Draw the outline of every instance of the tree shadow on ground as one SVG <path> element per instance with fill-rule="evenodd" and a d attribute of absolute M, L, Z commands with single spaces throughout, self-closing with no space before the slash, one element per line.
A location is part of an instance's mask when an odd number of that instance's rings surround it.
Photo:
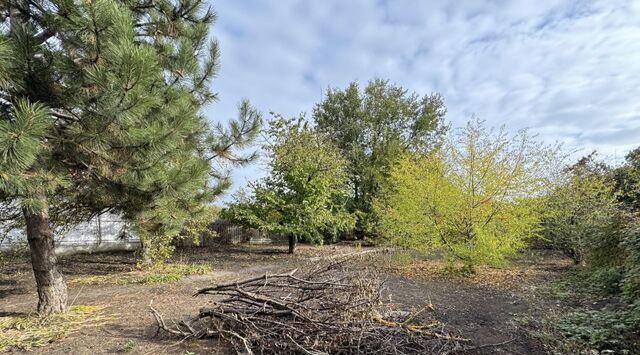
<path fill-rule="evenodd" d="M 135 252 L 114 252 L 95 254 L 77 254 L 77 255 L 61 257 L 59 263 L 64 274 L 71 277 L 75 276 L 92 275 L 105 275 L 126 272 L 134 270 L 136 266 L 137 258 Z"/>

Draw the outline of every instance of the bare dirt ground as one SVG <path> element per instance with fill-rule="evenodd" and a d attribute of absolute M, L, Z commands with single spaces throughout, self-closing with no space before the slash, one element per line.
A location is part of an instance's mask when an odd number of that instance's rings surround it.
<path fill-rule="evenodd" d="M 301 246 L 295 256 L 286 254 L 286 246 L 226 246 L 179 251 L 175 257 L 176 261 L 204 263 L 211 265 L 213 271 L 203 275 L 189 276 L 179 281 L 161 284 L 97 285 L 77 285 L 72 282 L 69 288 L 70 303 L 78 305 L 107 305 L 107 312 L 116 318 L 98 327 L 83 329 L 76 333 L 30 352 L 37 354 L 92 354 L 115 353 L 150 354 L 225 354 L 229 351 L 216 340 L 194 340 L 184 341 L 157 333 L 157 327 L 148 307 L 150 303 L 168 319 L 180 320 L 193 316 L 210 301 L 205 297 L 191 297 L 196 290 L 217 283 L 269 273 L 286 271 L 312 263 L 323 257 L 354 252 L 354 247 L 340 245 L 320 247 Z M 437 272 L 438 262 L 425 260 L 399 264 L 389 255 L 381 254 L 370 261 L 384 267 L 385 286 L 393 301 L 409 309 L 419 309 L 430 301 L 435 307 L 435 317 L 470 340 L 468 346 L 477 348 L 464 352 L 471 354 L 545 354 L 544 346 L 518 325 L 517 318 L 549 301 L 537 298 L 534 291 L 556 277 L 569 263 L 566 259 L 550 254 L 521 255 L 510 267 L 499 269 L 481 268 L 476 275 L 468 278 L 453 278 L 444 276 Z M 0 274 L 0 316 L 24 314 L 34 311 L 37 302 L 34 279 L 27 260 L 18 260 L 3 265 Z M 106 275 L 134 271 L 136 260 L 131 252 L 93 255 L 78 255 L 62 258 L 62 269 L 68 280 L 90 275 Z M 16 354 L 22 350 L 12 349 Z"/>

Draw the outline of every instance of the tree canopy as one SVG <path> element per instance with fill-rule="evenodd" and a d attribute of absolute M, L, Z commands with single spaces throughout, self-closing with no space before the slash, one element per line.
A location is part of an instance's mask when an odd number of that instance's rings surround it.
<path fill-rule="evenodd" d="M 379 194 L 380 185 L 389 177 L 389 169 L 393 161 L 404 152 L 427 152 L 438 145 L 446 129 L 444 122 L 445 110 L 443 99 L 437 94 L 420 96 L 385 80 L 376 79 L 369 82 L 362 91 L 355 81 L 345 89 L 329 89 L 323 100 L 314 107 L 313 118 L 319 131 L 330 139 L 342 152 L 348 163 L 349 186 L 351 191 L 347 202 L 349 211 L 357 215 L 356 233 L 361 236 L 375 236 L 379 234 L 378 219 L 372 206 L 372 202 Z"/>
<path fill-rule="evenodd" d="M 544 220 L 546 237 L 556 249 L 561 250 L 578 264 L 586 264 L 591 249 L 595 250 L 594 246 L 599 245 L 604 248 L 606 244 L 617 244 L 616 229 L 616 218 L 619 214 L 618 207 L 617 194 L 609 173 L 610 169 L 604 164 L 596 160 L 594 153 L 580 159 L 577 163 L 566 169 L 563 181 L 549 195 L 546 207 L 548 212 Z"/>
<path fill-rule="evenodd" d="M 265 147 L 269 161 L 269 171 L 267 177 L 252 185 L 248 193 L 240 194 L 224 213 L 225 216 L 239 223 L 273 233 L 277 233 L 290 236 L 290 253 L 295 250 L 295 242 L 300 239 L 313 243 L 322 243 L 325 238 L 334 239 L 338 233 L 353 227 L 353 217 L 343 208 L 346 195 L 346 161 L 340 156 L 340 151 L 316 132 L 302 119 L 294 120 L 279 117 L 271 122 L 267 135 L 268 142 Z"/>
<path fill-rule="evenodd" d="M 625 160 L 625 164 L 616 168 L 613 172 L 616 188 L 618 192 L 618 198 L 628 209 L 638 211 L 640 210 L 640 147 L 637 147 L 626 155 Z"/>
<path fill-rule="evenodd" d="M 473 120 L 463 129 L 452 134 L 440 150 L 428 154 L 418 153 L 408 154 L 392 167 L 390 177 L 376 205 L 382 217 L 382 227 L 391 243 L 426 251 L 443 250 L 450 259 L 460 261 L 468 268 L 480 263 L 498 264 L 503 262 L 505 256 L 513 253 L 525 245 L 525 240 L 537 234 L 540 228 L 542 199 L 544 192 L 548 191 L 551 178 L 550 169 L 557 157 L 555 148 L 541 145 L 523 131 L 511 138 L 504 130 L 493 131 L 485 128 L 481 121 Z"/>
<path fill-rule="evenodd" d="M 10 0 L 0 4 L 0 12 L 10 25 L 0 27 L 0 187 L 1 219 L 17 229 L 26 226 L 40 298 L 39 311 L 46 313 L 64 310 L 66 299 L 64 283 L 56 267 L 50 223 L 63 226 L 109 210 L 120 213 L 134 222 L 143 239 L 150 241 L 162 235 L 174 234 L 230 183 L 216 162 L 224 160 L 239 163 L 247 160 L 232 153 L 232 147 L 246 145 L 256 133 L 260 123 L 259 114 L 246 103 L 241 104 L 240 117 L 227 128 L 211 125 L 199 110 L 217 97 L 208 87 L 218 68 L 219 50 L 217 42 L 209 39 L 209 27 L 216 17 L 200 0 L 121 1 L 101 0 L 78 2 L 69 0 Z"/>

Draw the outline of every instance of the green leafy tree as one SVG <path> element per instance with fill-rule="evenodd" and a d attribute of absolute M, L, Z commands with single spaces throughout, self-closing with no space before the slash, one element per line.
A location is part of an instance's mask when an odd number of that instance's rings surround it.
<path fill-rule="evenodd" d="M 339 150 L 320 136 L 301 119 L 291 120 L 279 117 L 270 124 L 268 132 L 268 142 L 265 147 L 269 160 L 269 175 L 253 185 L 250 192 L 240 194 L 223 214 L 227 218 L 246 226 L 273 233 L 277 233 L 289 236 L 289 252 L 294 253 L 298 239 L 313 243 L 322 243 L 326 237 L 335 238 L 338 233 L 353 227 L 353 216 L 344 210 L 344 200 L 346 196 L 346 162 L 341 156 Z"/>
<path fill-rule="evenodd" d="M 215 19 L 214 13 L 204 7 L 203 0 L 100 0 L 84 1 L 62 0 L 9 0 L 0 3 L 0 185 L 0 217 L 5 229 L 25 227 L 39 296 L 38 311 L 42 313 L 62 312 L 66 307 L 66 285 L 58 268 L 54 251 L 54 234 L 59 228 L 110 210 L 134 222 L 145 243 L 154 243 L 163 236 L 173 235 L 229 184 L 219 163 L 224 160 L 239 163 L 246 161 L 231 151 L 232 147 L 246 145 L 258 129 L 261 117 L 244 102 L 239 117 L 227 128 L 210 126 L 199 110 L 217 97 L 207 88 L 218 67 L 218 44 L 208 39 L 209 27 Z"/>
<path fill-rule="evenodd" d="M 624 268 L 625 274 L 622 287 L 627 300 L 631 303 L 634 302 L 638 305 L 640 305 L 640 219 L 636 215 L 625 227 L 623 231 L 623 238 L 620 246 L 624 249 L 626 256 L 624 263 Z M 640 317 L 640 310 L 638 310 L 638 314 Z"/>
<path fill-rule="evenodd" d="M 485 129 L 480 121 L 475 120 L 449 138 L 440 150 L 427 154 L 406 154 L 391 170 L 390 179 L 376 205 L 382 217 L 383 230 L 391 243 L 424 251 L 443 250 L 451 261 L 461 261 L 467 270 L 480 263 L 501 264 L 507 255 L 512 254 L 525 245 L 525 240 L 539 233 L 541 197 L 553 178 L 551 164 L 557 156 L 557 148 L 541 145 L 523 132 L 511 137 L 503 130 L 495 131 Z"/>
<path fill-rule="evenodd" d="M 360 236 L 374 237 L 379 234 L 378 218 L 371 204 L 379 194 L 381 185 L 388 179 L 390 166 L 395 159 L 404 152 L 428 152 L 439 144 L 446 129 L 444 123 L 445 109 L 442 98 L 437 94 L 422 96 L 380 79 L 369 82 L 363 91 L 354 81 L 345 90 L 329 89 L 323 101 L 316 106 L 312 115 L 318 130 L 329 137 L 341 150 L 348 162 L 349 187 L 351 191 L 347 204 L 348 210 L 357 215 L 356 233 Z"/>
<path fill-rule="evenodd" d="M 604 252 L 618 249 L 618 235 L 621 216 L 618 209 L 617 195 L 614 189 L 614 185 L 609 176 L 609 168 L 595 159 L 595 152 L 581 159 L 567 170 L 563 183 L 549 195 L 547 209 L 549 213 L 545 218 L 545 229 L 546 237 L 552 245 L 562 251 L 574 260 L 576 264 L 586 264 L 589 256 L 595 257 Z"/>
<path fill-rule="evenodd" d="M 616 190 L 619 200 L 626 209 L 629 216 L 628 222 L 624 227 L 621 245 L 624 249 L 626 253 L 625 266 L 625 277 L 623 281 L 623 289 L 627 299 L 640 305 L 640 146 L 627 154 L 625 164 L 614 171 L 614 176 L 616 180 Z"/>
<path fill-rule="evenodd" d="M 640 304 L 640 187 L 640 146 L 630 151 L 626 156 L 625 163 L 613 171 L 613 176 L 615 183 L 615 192 L 623 211 L 622 213 L 627 217 L 624 225 L 617 226 L 622 229 L 620 246 L 624 251 L 625 258 L 623 268 L 625 272 L 624 280 L 622 284 L 624 293 L 628 301 Z M 620 260 L 620 253 L 611 259 Z"/>
<path fill-rule="evenodd" d="M 624 164 L 613 171 L 616 184 L 616 189 L 619 199 L 627 209 L 635 211 L 640 211 L 640 146 L 627 154 Z"/>

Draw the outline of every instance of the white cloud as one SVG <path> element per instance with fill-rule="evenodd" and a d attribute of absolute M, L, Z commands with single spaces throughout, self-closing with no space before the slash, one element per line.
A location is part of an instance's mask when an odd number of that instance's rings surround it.
<path fill-rule="evenodd" d="M 622 157 L 626 151 L 640 143 L 640 24 L 640 1 L 603 0 L 599 1 L 472 0 L 462 1 L 363 0 L 347 1 L 334 0 L 316 1 L 289 0 L 255 1 L 218 0 L 212 3 L 220 18 L 213 31 L 222 46 L 222 70 L 214 85 L 222 99 L 207 112 L 214 119 L 232 117 L 239 99 L 245 97 L 265 113 L 272 111 L 292 116 L 310 110 L 328 86 L 343 87 L 352 80 L 363 82 L 375 77 L 385 78 L 419 93 L 439 92 L 443 94 L 449 110 L 448 119 L 455 125 L 461 125 L 473 112 L 493 125 L 505 124 L 513 130 L 529 127 L 547 141 L 561 140 L 569 149 L 581 149 L 585 153 L 597 148 L 606 157 Z M 242 169 L 235 177 L 239 184 L 260 174 L 257 168 Z"/>

